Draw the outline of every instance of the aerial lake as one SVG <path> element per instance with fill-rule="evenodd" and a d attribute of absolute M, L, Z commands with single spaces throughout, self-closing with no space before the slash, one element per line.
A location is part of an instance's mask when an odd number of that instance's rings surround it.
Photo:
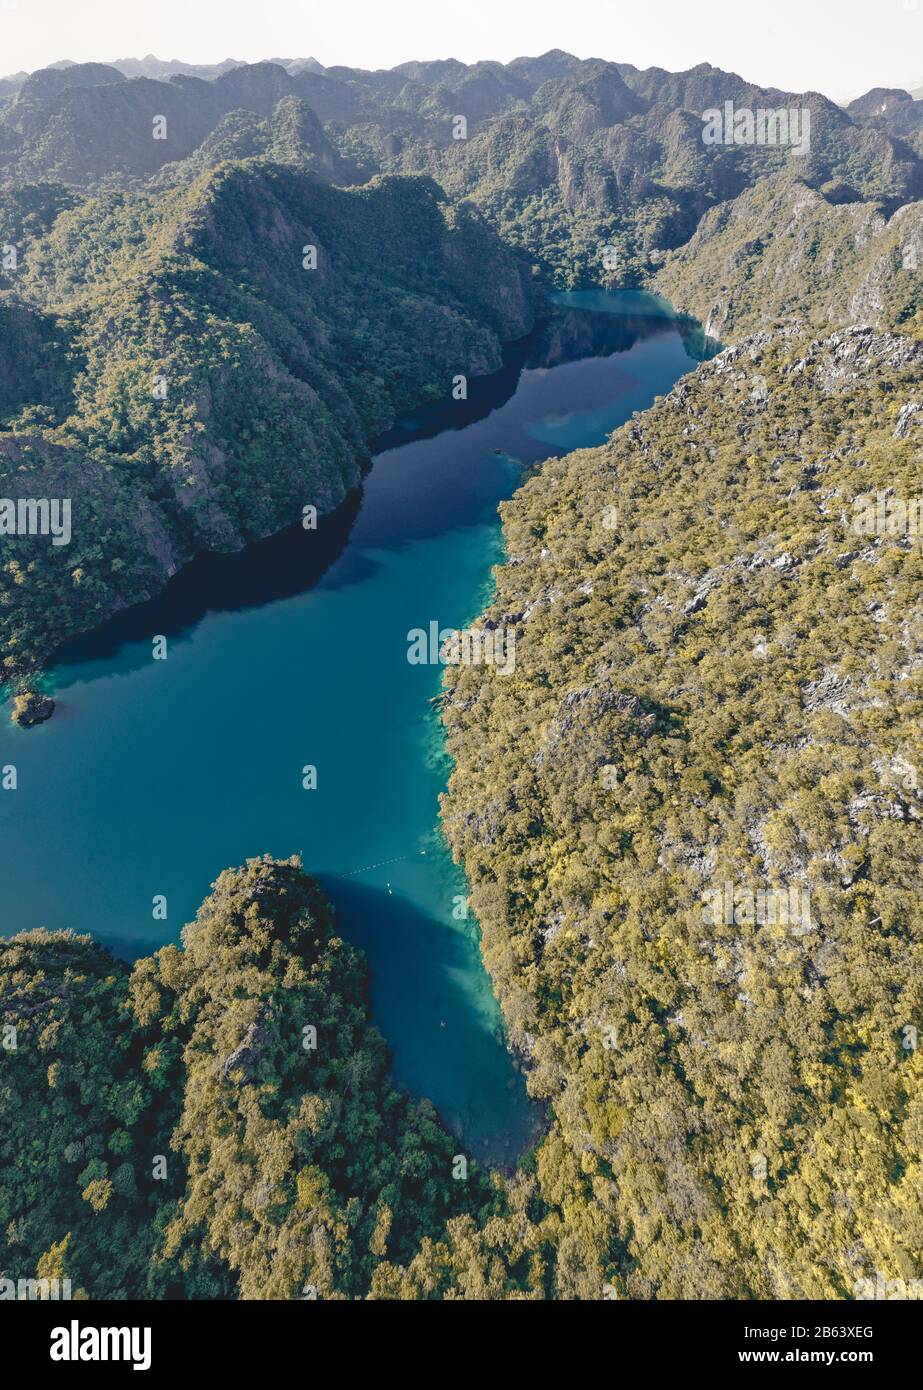
<path fill-rule="evenodd" d="M 694 367 L 704 350 L 700 330 L 674 319 L 664 302 L 636 292 L 556 295 L 552 315 L 528 339 L 509 348 L 502 372 L 469 384 L 469 400 L 421 409 L 381 440 L 364 486 L 313 533 L 298 526 L 237 555 L 200 557 L 182 571 L 156 600 L 128 611 L 63 650 L 45 684 L 59 704 L 52 721 L 27 731 L 1 721 L 0 764 L 17 766 L 18 788 L 0 795 L 0 924 L 5 934 L 41 926 L 90 933 L 129 959 L 177 939 L 220 871 L 256 855 L 299 856 L 335 902 L 343 935 L 369 956 L 373 1018 L 391 1047 L 396 1084 L 432 1100 L 447 1124 L 477 1159 L 508 1165 L 529 1142 L 539 1118 L 505 1042 L 501 1017 L 480 957 L 477 923 L 461 916 L 466 884 L 441 841 L 437 802 L 448 774 L 437 710 L 441 668 L 408 662 L 408 633 L 415 628 L 467 626 L 490 599 L 491 567 L 503 560 L 497 505 L 515 490 L 527 468 L 549 456 L 597 443 Z M 152 660 L 152 639 L 167 637 L 167 660 Z M 303 788 L 303 768 L 317 768 L 317 788 Z M 154 919 L 153 900 L 167 898 L 167 920 Z"/>

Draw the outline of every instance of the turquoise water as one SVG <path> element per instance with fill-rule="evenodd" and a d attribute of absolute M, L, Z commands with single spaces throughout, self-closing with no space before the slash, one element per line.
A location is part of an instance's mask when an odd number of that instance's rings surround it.
<path fill-rule="evenodd" d="M 344 936 L 366 950 L 372 970 L 372 1014 L 391 1047 L 396 1083 L 431 1099 L 470 1152 L 483 1161 L 508 1162 L 527 1144 L 539 1119 L 504 1041 L 499 1012 L 479 956 L 477 924 L 452 915 L 466 887 L 442 845 L 437 801 L 448 774 L 432 700 L 440 686 L 440 668 L 409 664 L 407 634 L 413 628 L 465 626 L 488 600 L 490 567 L 502 558 L 496 505 L 517 487 L 524 465 L 600 440 L 694 365 L 692 342 L 662 310 L 634 294 L 590 304 L 564 297 L 543 329 L 512 349 L 498 376 L 470 384 L 470 400 L 416 412 L 385 439 L 362 489 L 314 533 L 295 528 L 238 556 L 205 557 L 188 566 L 159 599 L 123 614 L 65 650 L 48 678 L 59 707 L 51 722 L 31 730 L 0 726 L 0 763 L 17 765 L 18 789 L 0 793 L 0 920 L 5 933 L 40 926 L 90 932 L 129 958 L 176 939 L 221 870 L 257 854 L 298 855 L 331 894 Z M 168 637 L 168 659 L 152 660 L 152 636 Z M 167 897 L 167 921 L 152 917 L 155 894 Z M 317 789 L 302 787 L 305 765 L 317 767 Z"/>

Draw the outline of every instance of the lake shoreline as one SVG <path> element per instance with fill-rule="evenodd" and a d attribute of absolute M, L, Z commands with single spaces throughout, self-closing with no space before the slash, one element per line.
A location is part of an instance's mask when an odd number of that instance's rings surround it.
<path fill-rule="evenodd" d="M 597 442 L 695 366 L 679 327 L 660 312 L 646 317 L 635 293 L 622 314 L 559 308 L 526 337 L 508 346 L 502 371 L 470 382 L 467 400 L 427 407 L 395 423 L 358 490 L 311 533 L 297 525 L 234 553 L 194 559 L 151 603 L 124 610 L 60 651 L 49 677 L 60 713 L 28 737 L 0 728 L 0 763 L 17 763 L 20 790 L 0 802 L 11 903 L 8 931 L 40 926 L 92 934 L 127 958 L 140 958 L 177 937 L 223 869 L 262 853 L 281 859 L 297 853 L 335 905 L 341 933 L 370 963 L 372 1016 L 390 1048 L 395 1085 L 429 1099 L 478 1162 L 506 1166 L 534 1145 L 546 1122 L 546 1105 L 527 1096 L 530 1059 L 509 1035 L 488 974 L 464 876 L 449 855 L 439 808 L 449 775 L 441 720 L 440 654 L 421 665 L 408 661 L 408 635 L 444 628 L 466 631 L 491 600 L 494 568 L 505 560 L 497 509 L 542 461 Z M 166 658 L 152 661 L 153 633 Z M 152 897 L 163 903 L 152 921 Z"/>

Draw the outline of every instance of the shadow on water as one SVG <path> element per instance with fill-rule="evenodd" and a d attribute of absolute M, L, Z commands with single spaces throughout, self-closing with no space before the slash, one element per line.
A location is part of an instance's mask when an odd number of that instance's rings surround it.
<path fill-rule="evenodd" d="M 446 923 L 424 913 L 399 894 L 392 895 L 350 879 L 318 872 L 316 876 L 336 906 L 339 927 L 346 939 L 365 952 L 371 971 L 370 997 L 375 1021 L 391 1047 L 394 1079 L 401 1088 L 412 1070 L 414 1093 L 432 1096 L 445 1092 L 439 1078 L 449 1075 L 465 1078 L 465 1092 L 456 1095 L 453 1111 L 438 1107 L 443 1124 L 480 1162 L 509 1167 L 536 1134 L 541 1113 L 529 1102 L 521 1073 L 513 1072 L 501 1093 L 497 1089 L 497 1046 L 505 1040 L 501 1015 L 484 976 L 484 996 L 473 999 L 470 989 L 470 935 L 474 926 Z"/>
<path fill-rule="evenodd" d="M 614 323 L 611 352 L 628 350 L 639 337 L 648 338 L 659 332 L 677 332 L 689 357 L 698 362 L 708 360 L 722 350 L 722 344 L 706 333 L 701 323 L 687 314 L 677 314 L 669 302 L 660 296 L 643 290 L 623 291 L 615 294 L 600 289 L 558 293 L 551 296 L 551 303 L 555 310 L 548 322 L 553 323 L 559 319 L 567 321 L 579 332 L 588 332 L 601 343 L 603 332 L 598 321 L 608 319 Z M 619 336 L 622 331 L 626 336 L 620 344 Z"/>
<path fill-rule="evenodd" d="M 206 614 L 261 607 L 312 589 L 345 548 L 361 504 L 362 492 L 356 488 L 333 513 L 319 519 L 316 532 L 305 531 L 300 525 L 289 527 L 269 538 L 232 553 L 208 553 L 197 556 L 170 579 L 161 592 L 152 599 L 119 612 L 91 632 L 75 638 L 62 645 L 48 664 L 51 668 L 113 658 L 124 647 L 162 633 L 175 641 L 189 635 Z"/>
<path fill-rule="evenodd" d="M 320 518 L 315 531 L 305 530 L 300 523 L 231 553 L 202 552 L 181 568 L 155 597 L 117 613 L 90 632 L 64 642 L 48 662 L 49 669 L 113 658 L 123 646 L 160 634 L 180 640 L 209 612 L 239 611 L 258 607 L 300 594 L 314 587 L 346 549 L 363 500 L 363 486 L 354 489 L 334 511 Z M 495 375 L 471 380 L 468 400 L 424 407 L 371 442 L 372 457 L 413 442 L 434 438 L 450 429 L 461 430 L 486 417 L 514 395 L 527 353 L 540 330 L 535 330 L 528 337 L 506 347 L 504 365 Z"/>
<path fill-rule="evenodd" d="M 125 650 L 160 633 L 175 642 L 188 638 L 208 612 L 234 612 L 263 606 L 310 591 L 326 578 L 330 585 L 364 580 L 373 572 L 374 560 L 349 544 L 372 474 L 331 513 L 319 519 L 315 532 L 296 524 L 233 553 L 203 553 L 190 560 L 153 599 L 124 609 L 90 632 L 64 642 L 47 664 L 51 670 L 124 656 L 124 670 L 134 669 L 148 658 L 142 652 Z M 505 347 L 503 368 L 489 376 L 469 380 L 467 401 L 442 401 L 420 408 L 373 441 L 371 448 L 374 460 L 405 446 L 464 431 L 488 418 L 514 399 L 523 371 L 544 370 L 592 357 L 605 358 L 629 351 L 636 342 L 679 331 L 689 356 L 697 356 L 691 344 L 701 326 L 671 317 L 642 295 L 634 309 L 625 313 L 594 311 L 591 301 L 581 309 L 554 308 L 528 336 Z M 439 535 L 462 524 L 478 524 L 496 503 L 478 496 L 475 477 L 467 506 L 459 506 L 458 490 L 445 496 L 437 480 L 416 473 L 408 475 L 405 488 L 391 484 L 394 495 L 378 512 L 368 544 L 392 546 Z M 549 457 L 555 449 L 550 444 L 536 451 L 536 457 Z M 342 560 L 347 559 L 335 576 L 330 571 Z"/>

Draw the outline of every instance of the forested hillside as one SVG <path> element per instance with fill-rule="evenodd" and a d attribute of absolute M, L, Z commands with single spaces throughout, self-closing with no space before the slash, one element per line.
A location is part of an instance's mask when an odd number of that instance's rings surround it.
<path fill-rule="evenodd" d="M 881 203 L 889 210 L 923 195 L 923 104 L 904 92 L 871 91 L 844 110 L 816 92 L 795 94 L 764 88 L 704 63 L 679 74 L 553 52 L 507 63 L 420 62 L 374 72 L 309 63 L 263 62 L 205 74 L 135 65 L 80 64 L 40 71 L 0 93 L 0 185 L 53 181 L 78 187 L 168 185 L 191 178 L 224 159 L 255 157 L 283 160 L 337 184 L 363 182 L 376 173 L 431 173 L 454 199 L 471 198 L 510 243 L 524 249 L 546 278 L 563 288 L 599 283 L 640 283 L 667 250 L 687 242 L 705 211 L 738 195 L 780 170 L 792 168 L 804 183 L 837 199 Z M 798 156 L 784 146 L 702 143 L 703 112 L 729 102 L 740 108 L 794 108 L 810 112 L 810 148 Z"/>
<path fill-rule="evenodd" d="M 72 498 L 72 540 L 58 547 L 30 536 L 7 536 L 0 578 L 0 669 L 7 677 L 34 669 L 60 641 L 153 592 L 196 550 L 236 548 L 299 519 L 305 506 L 327 513 L 360 481 L 369 441 L 412 404 L 450 396 L 454 375 L 488 373 L 501 365 L 500 341 L 523 336 L 533 322 L 533 294 L 527 272 L 471 207 L 451 209 L 428 178 L 380 179 L 351 192 L 331 188 L 299 169 L 247 161 L 226 164 L 171 192 L 107 193 L 71 204 L 47 189 L 8 193 L 5 207 L 19 237 L 16 265 L 0 279 L 0 490 L 5 496 Z"/>
<path fill-rule="evenodd" d="M 923 293 L 919 282 L 923 261 L 923 202 L 902 205 L 889 217 L 886 207 L 874 202 L 832 202 L 786 171 L 707 212 L 689 242 L 671 255 L 652 283 L 679 309 L 697 316 L 710 335 L 726 342 L 757 330 L 800 323 L 806 330 L 824 332 L 841 323 L 888 324 L 918 339 L 923 333 Z"/>
<path fill-rule="evenodd" d="M 806 345 L 795 331 L 749 338 L 699 369 L 602 447 L 546 464 L 503 509 L 508 555 L 487 620 L 516 630 L 516 672 L 502 681 L 483 666 L 451 673 L 445 719 L 456 767 L 443 811 L 448 836 L 471 881 L 486 957 L 516 1041 L 531 1054 L 533 1089 L 550 1100 L 556 1122 L 538 1158 L 544 1193 L 560 1202 L 573 1270 L 558 1269 L 558 1288 L 589 1297 L 604 1279 L 632 1297 L 842 1297 L 878 1267 L 910 1276 L 923 1258 L 920 1057 L 915 1044 L 921 1016 L 920 845 L 920 543 L 917 534 L 856 534 L 854 498 L 884 490 L 908 499 L 919 494 L 921 347 L 895 334 L 853 328 Z M 797 914 L 759 914 L 755 893 L 797 892 Z M 744 896 L 729 913 L 711 910 L 725 883 Z"/>
<path fill-rule="evenodd" d="M 516 633 L 516 672 L 502 681 L 484 666 L 450 672 L 443 713 L 455 766 L 442 812 L 452 848 L 469 876 L 485 954 L 516 1044 L 531 1058 L 530 1084 L 554 1117 L 535 1164 L 540 1198 L 557 1212 L 553 1285 L 557 1297 L 756 1298 L 853 1298 L 858 1280 L 882 1269 L 912 1280 L 923 1261 L 920 1069 L 919 697 L 919 478 L 923 381 L 920 202 L 916 180 L 884 186 L 898 168 L 867 133 L 912 134 L 917 112 L 900 101 L 900 123 L 856 106 L 857 136 L 837 113 L 806 161 L 793 160 L 747 182 L 744 159 L 717 165 L 740 182 L 717 189 L 693 236 L 669 256 L 652 283 L 731 347 L 598 448 L 544 464 L 503 510 L 507 556 L 485 624 Z M 710 189 L 703 159 L 690 183 Z"/>
<path fill-rule="evenodd" d="M 0 1206 L 0 1276 L 10 1279 L 69 1279 L 76 1298 L 338 1298 L 363 1296 L 384 1260 L 408 1260 L 428 1234 L 467 1214 L 485 1220 L 502 1199 L 485 1175 L 457 1164 L 456 1146 L 427 1102 L 412 1103 L 391 1087 L 384 1041 L 368 1023 L 365 963 L 336 935 L 330 904 L 296 863 L 262 859 L 222 875 L 178 947 L 170 946 L 128 968 L 86 937 L 36 931 L 0 943 L 0 1020 L 4 1030 Z"/>
<path fill-rule="evenodd" d="M 592 282 L 614 285 L 644 281 L 668 249 L 686 243 L 706 210 L 735 197 L 775 173 L 793 168 L 811 187 L 830 192 L 844 185 L 855 200 L 883 200 L 891 208 L 923 193 L 923 165 L 913 149 L 882 131 L 864 129 L 817 93 L 795 96 L 759 90 L 731 75 L 707 69 L 681 91 L 668 87 L 641 98 L 609 64 L 581 79 L 547 83 L 537 91 L 527 111 L 505 115 L 437 157 L 414 146 L 401 154 L 402 167 L 431 169 L 450 194 L 470 197 L 484 208 L 506 239 L 527 249 L 544 273 L 564 288 Z M 702 112 L 728 100 L 747 108 L 786 105 L 810 111 L 811 150 L 802 157 L 783 147 L 704 144 Z"/>

